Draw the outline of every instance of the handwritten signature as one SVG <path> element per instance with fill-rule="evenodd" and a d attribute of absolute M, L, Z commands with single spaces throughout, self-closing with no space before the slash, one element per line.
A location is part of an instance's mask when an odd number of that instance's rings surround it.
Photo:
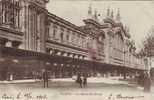
<path fill-rule="evenodd" d="M 102 93 L 96 93 L 98 92 L 90 93 L 92 92 L 88 93 L 89 92 L 85 93 L 77 93 L 63 92 L 65 93 L 60 93 L 60 95 L 67 96 L 77 95 L 77 96 L 81 95 L 79 96 L 100 96 L 104 98 L 106 99 L 104 100 L 137 100 L 135 99 L 139 100 L 137 99 L 142 99 L 145 97 L 141 95 L 139 96 L 133 96 L 129 95 L 128 97 L 128 95 L 116 94 L 111 94 L 113 93 L 106 95 Z"/>

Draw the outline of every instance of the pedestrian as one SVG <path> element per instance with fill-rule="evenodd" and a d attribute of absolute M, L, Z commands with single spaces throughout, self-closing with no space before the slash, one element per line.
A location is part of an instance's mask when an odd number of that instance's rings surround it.
<path fill-rule="evenodd" d="M 48 73 L 45 69 L 43 72 L 43 78 L 44 88 L 47 87 L 48 87 Z"/>
<path fill-rule="evenodd" d="M 148 73 L 147 71 L 144 76 L 144 91 L 146 92 L 150 92 L 151 88 L 151 79 L 149 74 Z"/>
<path fill-rule="evenodd" d="M 83 86 L 84 78 L 83 74 L 81 74 L 80 79 L 80 86 L 82 89 Z"/>
<path fill-rule="evenodd" d="M 86 87 L 87 85 L 87 76 L 88 75 L 84 74 L 83 81 L 83 86 Z"/>
<path fill-rule="evenodd" d="M 78 73 L 77 77 L 76 82 L 79 83 L 80 73 Z"/>
<path fill-rule="evenodd" d="M 82 87 L 82 82 L 81 75 L 82 74 L 78 73 L 76 82 L 80 85 L 81 89 Z"/>

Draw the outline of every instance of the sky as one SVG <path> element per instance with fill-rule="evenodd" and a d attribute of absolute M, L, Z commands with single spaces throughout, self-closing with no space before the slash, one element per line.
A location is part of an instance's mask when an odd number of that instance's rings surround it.
<path fill-rule="evenodd" d="M 96 10 L 98 11 L 98 14 L 101 14 L 100 20 L 101 20 L 106 16 L 106 12 L 108 8 L 109 8 L 114 11 L 114 13 L 115 17 L 118 10 L 120 8 L 121 20 L 123 23 L 123 24 L 128 26 L 130 30 L 131 38 L 136 41 L 135 42 L 138 49 L 142 47 L 142 41 L 146 36 L 151 27 L 154 26 L 154 1 L 131 1 L 125 0 L 127 1 L 115 1 L 109 0 L 111 1 L 99 0 L 50 0 L 50 1 L 47 5 L 47 9 L 52 13 L 57 15 L 57 16 L 61 17 L 66 20 L 78 26 L 80 26 L 84 25 L 83 20 L 84 19 L 86 19 L 88 14 L 87 15 L 89 5 L 91 4 L 92 5 L 93 13 L 95 9 Z"/>

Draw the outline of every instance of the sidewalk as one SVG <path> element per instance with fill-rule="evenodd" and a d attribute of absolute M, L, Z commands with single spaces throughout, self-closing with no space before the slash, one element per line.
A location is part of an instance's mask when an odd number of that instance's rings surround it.
<path fill-rule="evenodd" d="M 128 82 L 126 81 L 121 81 L 117 79 L 111 78 L 106 78 L 98 77 L 100 78 L 95 77 L 91 77 L 87 79 L 88 83 L 99 83 L 114 84 L 128 84 Z M 23 83 L 30 83 L 39 82 L 43 80 L 38 80 L 30 79 L 28 80 L 20 80 L 6 81 L 0 81 L 0 84 L 8 84 Z M 76 81 L 71 78 L 58 78 L 56 79 L 50 79 L 50 81 L 55 82 L 72 82 Z"/>
<path fill-rule="evenodd" d="M 18 80 L 6 81 L 0 81 L 0 84 L 8 84 L 21 83 L 32 83 L 37 82 L 37 80 L 31 79 L 27 80 Z"/>
<path fill-rule="evenodd" d="M 49 83 L 49 87 L 48 88 L 44 88 L 43 86 L 43 82 L 41 79 L 41 82 L 33 80 L 24 80 L 6 81 L 0 81 L 0 83 L 4 83 L 5 84 L 0 84 L 0 89 L 1 91 L 0 96 L 6 93 L 7 93 L 8 96 L 11 96 L 16 97 L 20 92 L 22 99 L 19 100 L 26 100 L 29 98 L 25 98 L 24 95 L 27 94 L 33 97 L 40 96 L 44 96 L 44 95 L 48 98 L 46 99 L 39 99 L 40 100 L 53 100 L 51 99 L 57 100 L 61 100 L 65 99 L 67 100 L 71 100 L 75 98 L 81 100 L 100 100 L 104 99 L 105 100 L 109 100 L 109 96 L 112 94 L 114 98 L 115 97 L 120 94 L 121 94 L 122 97 L 126 97 L 126 96 L 130 97 L 135 96 L 133 97 L 140 96 L 144 96 L 144 98 L 134 99 L 136 98 L 129 99 L 129 100 L 152 100 L 154 99 L 149 99 L 147 98 L 151 96 L 151 94 L 154 94 L 154 87 L 151 88 L 151 92 L 149 93 L 147 93 L 143 92 L 143 88 L 134 86 L 129 86 L 128 82 L 124 81 L 118 81 L 118 78 L 116 79 L 112 77 L 108 78 L 104 78 L 100 77 L 101 78 L 90 77 L 92 78 L 88 78 L 88 86 L 85 88 L 80 88 L 79 84 L 77 84 L 74 82 L 76 81 L 71 78 L 56 79 L 52 79 Z M 123 100 L 126 98 L 112 99 L 112 97 L 110 100 Z M 0 100 L 2 100 L 1 97 Z M 35 100 L 39 100 L 37 99 L 35 99 Z M 28 99 L 31 100 L 33 99 Z"/>

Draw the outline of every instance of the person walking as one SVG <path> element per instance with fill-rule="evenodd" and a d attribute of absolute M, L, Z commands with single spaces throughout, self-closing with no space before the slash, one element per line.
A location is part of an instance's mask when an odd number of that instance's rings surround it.
<path fill-rule="evenodd" d="M 82 74 L 78 73 L 76 82 L 80 85 L 81 89 L 82 87 L 82 82 L 81 75 Z"/>
<path fill-rule="evenodd" d="M 80 73 L 78 73 L 77 76 L 76 83 L 79 83 Z"/>
<path fill-rule="evenodd" d="M 86 87 L 87 85 L 87 76 L 88 75 L 84 74 L 83 81 L 83 86 Z"/>
<path fill-rule="evenodd" d="M 81 74 L 80 81 L 80 86 L 82 89 L 83 86 L 84 78 L 83 74 Z"/>
<path fill-rule="evenodd" d="M 43 78 L 44 88 L 47 87 L 48 89 L 48 73 L 45 69 L 43 72 Z"/>

